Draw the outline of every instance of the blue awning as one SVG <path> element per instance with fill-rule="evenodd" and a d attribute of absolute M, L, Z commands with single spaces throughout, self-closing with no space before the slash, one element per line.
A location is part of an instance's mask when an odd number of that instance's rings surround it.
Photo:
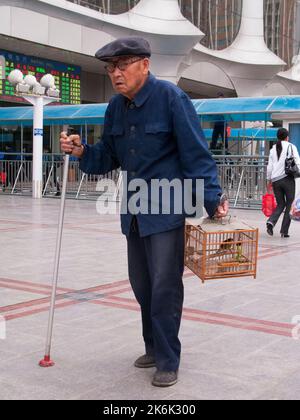
<path fill-rule="evenodd" d="M 53 106 L 45 107 L 44 117 L 46 124 L 53 124 L 57 125 L 66 124 L 82 125 L 87 123 L 92 125 L 95 124 L 104 124 L 104 118 L 107 107 L 107 104 L 88 104 L 86 105 L 75 105 Z"/>
<path fill-rule="evenodd" d="M 105 113 L 108 104 L 88 104 L 86 105 L 64 105 L 46 106 L 44 109 L 44 125 L 54 125 L 71 124 L 75 125 L 94 124 L 98 124 L 103 125 Z M 24 106 L 26 107 L 10 107 L 0 108 L 0 126 L 17 125 L 32 126 L 33 122 L 33 107 Z"/>
<path fill-rule="evenodd" d="M 266 140 L 273 141 L 277 140 L 277 136 L 278 128 L 267 128 L 266 130 L 263 128 L 249 128 L 245 129 L 231 129 L 230 131 L 229 140 L 234 140 L 257 141 Z M 203 129 L 205 136 L 208 140 L 212 139 L 213 129 Z"/>
<path fill-rule="evenodd" d="M 201 121 L 260 121 L 267 121 L 272 120 L 274 113 L 279 120 L 281 114 L 285 114 L 300 113 L 300 96 L 282 96 L 280 97 L 240 98 L 192 100 Z M 85 105 L 54 105 L 46 106 L 44 110 L 44 121 L 45 125 L 56 125 L 69 124 L 78 125 L 91 124 L 103 124 L 107 104 L 89 104 Z M 17 125 L 31 126 L 33 119 L 33 107 L 8 107 L 0 108 L 0 126 Z"/>
<path fill-rule="evenodd" d="M 207 100 L 194 100 L 193 102 L 196 110 L 202 121 L 268 121 L 272 119 L 274 114 L 276 114 L 276 118 L 280 118 L 280 114 L 285 114 L 300 113 L 300 96 L 281 96 L 279 97 L 242 98 L 211 99 Z"/>

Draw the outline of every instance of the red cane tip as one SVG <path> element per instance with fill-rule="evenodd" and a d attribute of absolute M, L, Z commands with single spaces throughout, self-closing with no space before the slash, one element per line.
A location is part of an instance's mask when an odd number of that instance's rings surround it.
<path fill-rule="evenodd" d="M 42 367 L 46 368 L 48 367 L 52 367 L 56 364 L 51 360 L 50 361 L 50 356 L 45 356 L 44 359 L 43 359 L 39 362 L 39 366 Z"/>

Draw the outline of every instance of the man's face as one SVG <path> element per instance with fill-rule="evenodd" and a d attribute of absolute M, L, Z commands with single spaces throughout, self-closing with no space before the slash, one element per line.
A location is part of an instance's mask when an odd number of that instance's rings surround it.
<path fill-rule="evenodd" d="M 120 58 L 116 57 L 118 58 L 113 59 L 107 64 L 106 68 L 110 77 L 114 90 L 119 93 L 129 98 L 129 99 L 133 99 L 134 97 L 144 84 L 148 76 L 149 70 L 149 58 L 131 57 L 124 57 Z"/>

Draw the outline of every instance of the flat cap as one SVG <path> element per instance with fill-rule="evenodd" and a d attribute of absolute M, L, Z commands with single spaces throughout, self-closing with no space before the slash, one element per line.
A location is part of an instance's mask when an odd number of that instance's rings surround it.
<path fill-rule="evenodd" d="M 104 61 L 110 61 L 113 57 L 132 56 L 136 56 L 151 57 L 151 50 L 150 45 L 146 39 L 139 37 L 126 37 L 124 38 L 120 38 L 106 45 L 97 51 L 95 55 L 99 60 Z"/>

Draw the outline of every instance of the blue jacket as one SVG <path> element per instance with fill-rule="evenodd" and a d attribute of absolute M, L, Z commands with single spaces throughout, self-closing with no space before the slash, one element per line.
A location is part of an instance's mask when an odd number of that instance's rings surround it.
<path fill-rule="evenodd" d="M 182 180 L 191 178 L 195 184 L 195 179 L 204 179 L 205 191 L 204 205 L 209 215 L 213 216 L 220 201 L 221 189 L 218 181 L 216 164 L 209 151 L 199 120 L 192 103 L 187 95 L 180 89 L 169 82 L 158 80 L 151 74 L 143 87 L 131 103 L 123 95 L 116 95 L 111 101 L 106 111 L 104 129 L 102 140 L 93 146 L 86 146 L 84 155 L 80 163 L 80 169 L 84 172 L 90 174 L 104 174 L 121 167 L 122 171 L 127 171 L 128 182 L 138 178 L 144 180 L 149 184 L 152 179 Z M 185 221 L 185 213 L 175 214 L 174 209 L 174 197 L 171 197 L 171 214 L 138 214 L 137 219 L 140 233 L 142 237 L 174 229 L 183 225 Z M 132 214 L 121 214 L 122 233 L 129 236 Z M 128 192 L 128 199 L 133 195 Z"/>

